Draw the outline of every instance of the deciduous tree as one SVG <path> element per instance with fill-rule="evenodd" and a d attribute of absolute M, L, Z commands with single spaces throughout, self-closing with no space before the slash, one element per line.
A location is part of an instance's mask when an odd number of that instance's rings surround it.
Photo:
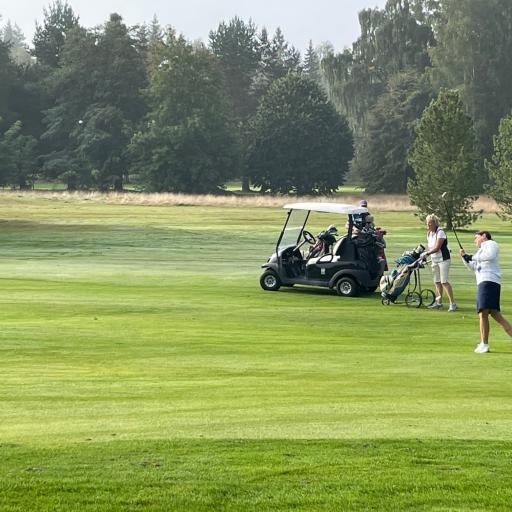
<path fill-rule="evenodd" d="M 323 59 L 322 65 L 329 87 L 329 94 L 339 110 L 346 115 L 352 127 L 358 135 L 364 132 L 368 113 L 380 95 L 386 91 L 387 82 L 392 75 L 408 69 L 414 69 L 422 74 L 430 64 L 429 49 L 434 43 L 433 33 L 426 16 L 424 3 L 420 1 L 414 2 L 410 0 L 388 0 L 384 9 L 365 9 L 359 13 L 359 21 L 362 35 L 353 43 L 352 49 L 347 49 L 337 55 L 332 54 Z"/>
<path fill-rule="evenodd" d="M 262 102 L 254 121 L 253 132 L 253 141 L 249 155 L 249 169 L 252 180 L 263 192 L 309 194 L 313 193 L 326 194 L 334 192 L 343 182 L 349 161 L 353 155 L 353 144 L 352 135 L 345 120 L 335 110 L 318 84 L 298 74 L 291 73 L 273 84 Z"/>
<path fill-rule="evenodd" d="M 500 120 L 512 110 L 512 25 L 512 3 L 508 0 L 446 0 L 441 3 L 442 8 L 436 23 L 436 33 L 437 43 L 432 53 L 434 65 L 433 76 L 438 86 L 460 89 L 469 114 L 474 119 L 476 132 L 487 156 L 492 152 L 492 137 L 496 132 Z"/>

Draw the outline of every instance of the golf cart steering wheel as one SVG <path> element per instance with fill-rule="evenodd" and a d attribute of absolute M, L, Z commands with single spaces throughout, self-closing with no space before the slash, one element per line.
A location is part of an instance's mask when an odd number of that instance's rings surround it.
<path fill-rule="evenodd" d="M 310 244 L 312 245 L 316 243 L 316 238 L 308 231 L 304 230 L 302 234 L 305 241 Z"/>

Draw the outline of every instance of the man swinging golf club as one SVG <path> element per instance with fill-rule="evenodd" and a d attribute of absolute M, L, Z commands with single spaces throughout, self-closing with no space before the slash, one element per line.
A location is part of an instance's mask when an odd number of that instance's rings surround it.
<path fill-rule="evenodd" d="M 477 302 L 476 306 L 480 321 L 480 342 L 476 347 L 474 353 L 487 353 L 490 351 L 489 346 L 489 315 L 498 322 L 509 336 L 512 336 L 512 326 L 500 312 L 500 292 L 501 288 L 500 281 L 499 252 L 499 246 L 492 238 L 488 231 L 477 231 L 475 234 L 475 244 L 478 248 L 477 252 L 472 256 L 467 254 L 461 246 L 460 250 L 460 254 L 466 266 L 475 272 L 477 285 Z"/>

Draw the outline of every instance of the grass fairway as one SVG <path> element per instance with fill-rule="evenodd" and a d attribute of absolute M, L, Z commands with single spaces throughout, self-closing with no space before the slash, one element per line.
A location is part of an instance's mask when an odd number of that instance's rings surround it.
<path fill-rule="evenodd" d="M 259 267 L 271 253 L 285 212 L 274 208 L 252 208 L 118 205 L 82 200 L 66 200 L 2 193 L 0 197 L 0 305 L 0 511 L 16 511 L 345 510 L 509 510 L 512 502 L 512 342 L 492 324 L 490 355 L 471 352 L 478 339 L 474 277 L 455 257 L 451 279 L 460 309 L 455 313 L 381 305 L 378 295 L 342 300 L 324 290 L 288 289 L 273 294 L 258 287 Z M 423 225 L 410 213 L 372 212 L 388 232 L 388 255 L 391 260 L 424 239 Z M 489 228 L 501 246 L 503 278 L 502 311 L 512 319 L 512 230 L 490 214 L 477 226 Z M 472 253 L 470 231 L 459 236 Z M 431 278 L 424 270 L 424 285 Z"/>

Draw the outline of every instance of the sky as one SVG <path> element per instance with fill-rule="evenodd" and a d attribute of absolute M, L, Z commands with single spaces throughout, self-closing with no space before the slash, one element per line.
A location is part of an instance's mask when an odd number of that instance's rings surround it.
<path fill-rule="evenodd" d="M 350 47 L 360 34 L 357 13 L 364 8 L 383 7 L 386 0 L 212 0 L 109 0 L 68 0 L 68 3 L 79 17 L 82 25 L 89 28 L 102 24 L 108 19 L 110 13 L 116 12 L 121 15 L 128 26 L 150 21 L 155 13 L 162 26 L 170 25 L 190 40 L 200 39 L 207 42 L 210 30 L 215 30 L 220 22 L 238 16 L 247 21 L 251 19 L 260 30 L 264 26 L 271 33 L 280 26 L 287 41 L 303 52 L 308 46 L 310 38 L 315 46 L 326 41 L 331 42 L 336 50 L 341 50 L 345 47 Z M 31 0 L 1 0 L 0 4 L 1 26 L 8 20 L 17 24 L 24 33 L 27 43 L 31 44 L 36 22 L 42 23 L 43 18 L 43 8 L 48 7 L 53 1 Z"/>

